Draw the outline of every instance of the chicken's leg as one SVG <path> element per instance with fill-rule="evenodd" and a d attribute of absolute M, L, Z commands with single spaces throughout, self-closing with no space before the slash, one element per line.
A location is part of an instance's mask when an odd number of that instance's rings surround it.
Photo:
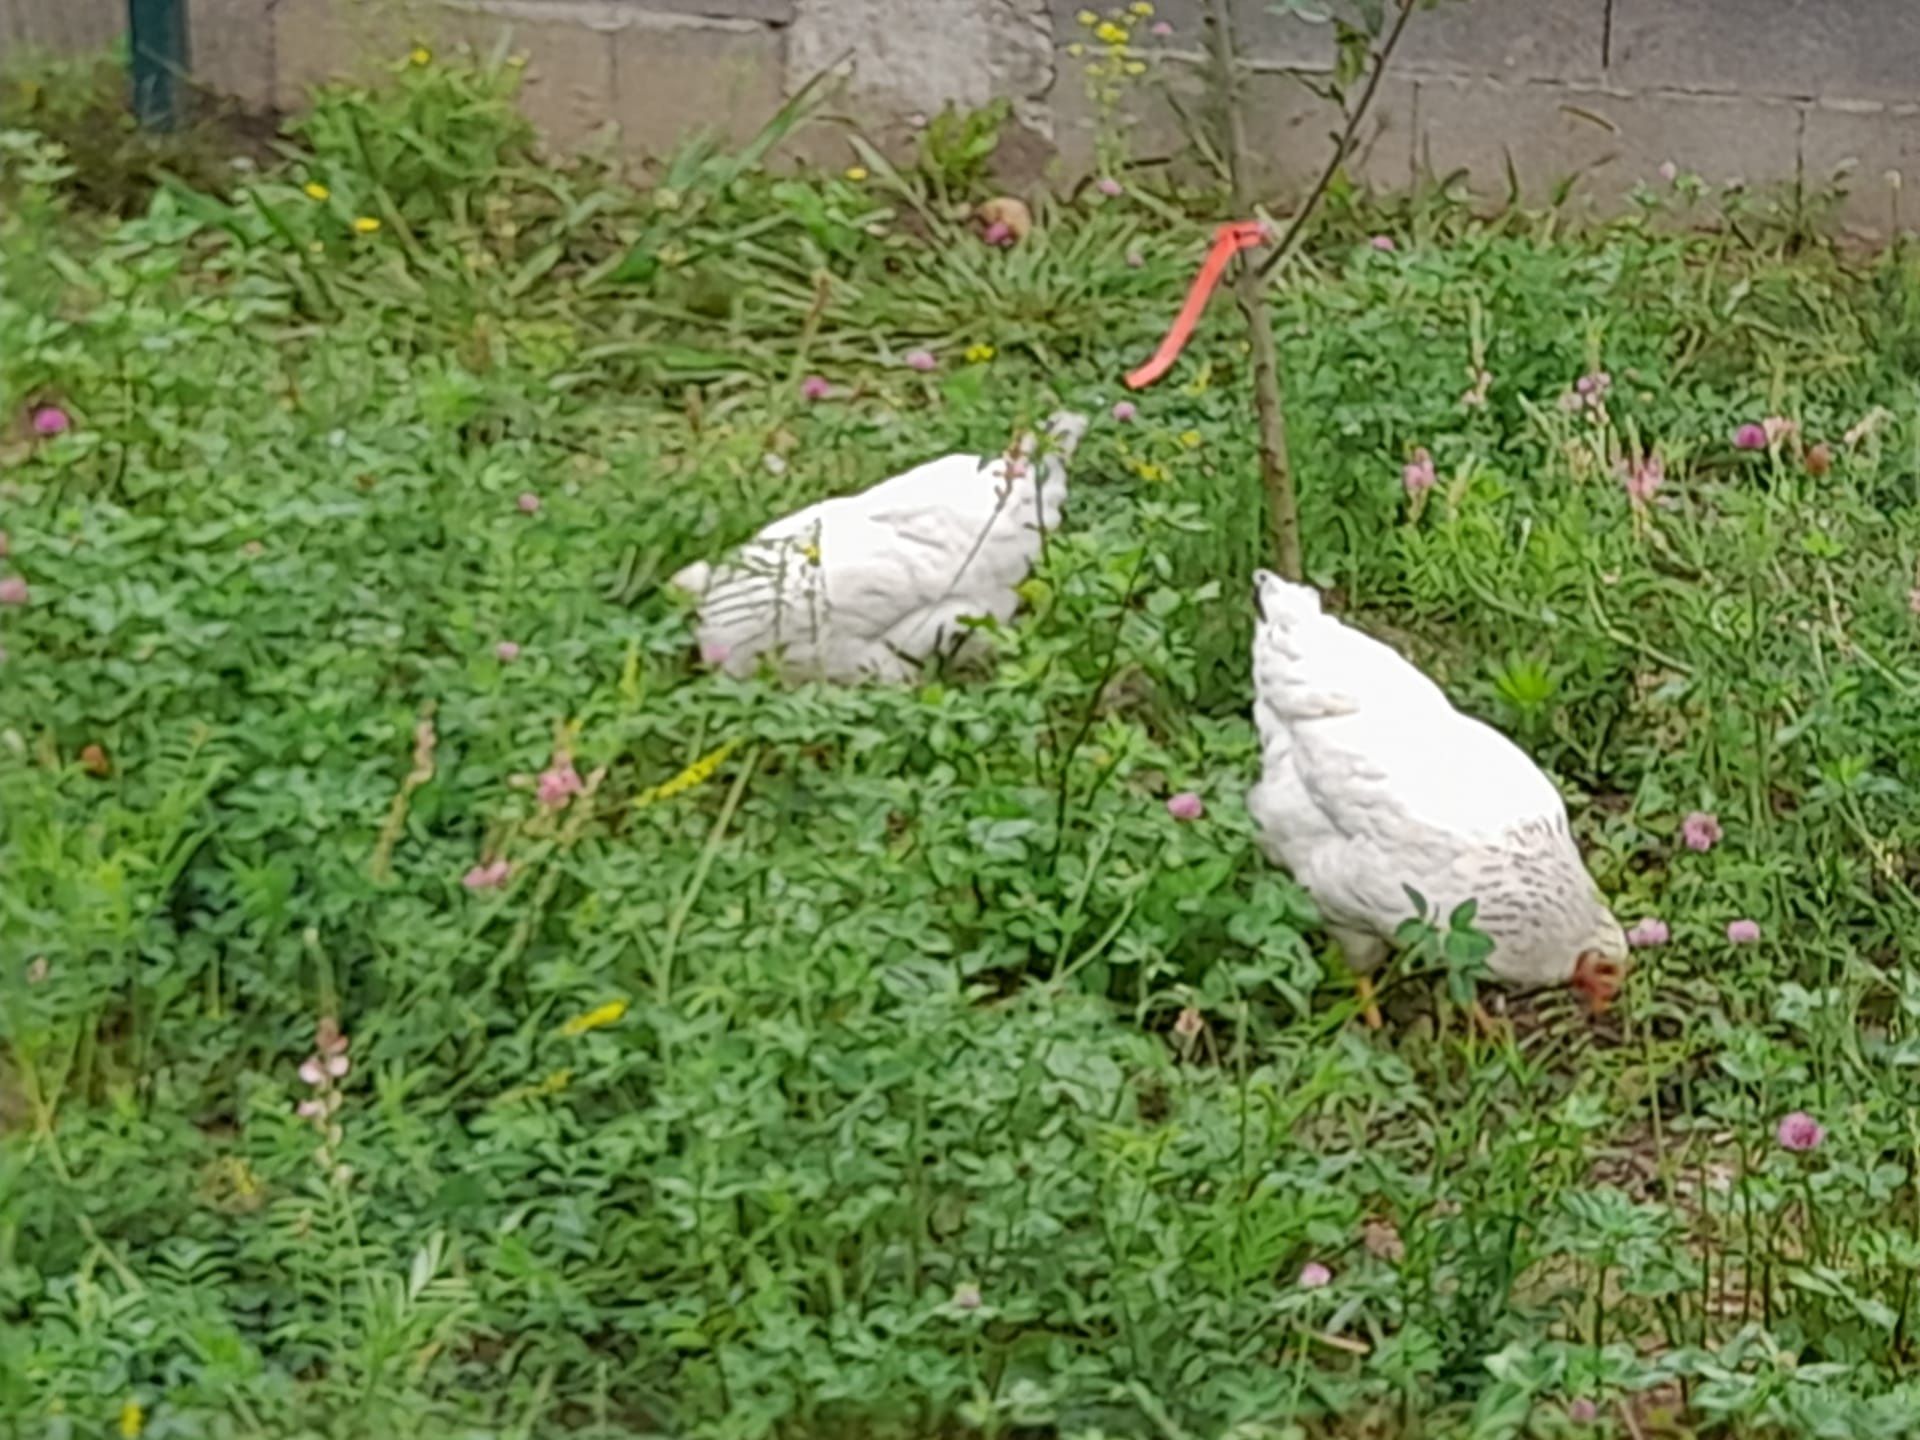
<path fill-rule="evenodd" d="M 1361 1017 L 1367 1028 L 1377 1030 L 1383 1028 L 1383 1020 L 1375 999 L 1375 989 L 1370 975 L 1361 974 L 1355 978 L 1356 991 L 1362 1003 Z"/>
<path fill-rule="evenodd" d="M 1474 1028 L 1488 1041 L 1497 1041 L 1510 1028 L 1504 1019 L 1496 1019 L 1488 1013 L 1481 1001 L 1476 998 L 1469 1010 L 1469 1018 Z"/>
<path fill-rule="evenodd" d="M 1378 937 L 1362 931 L 1350 930 L 1329 925 L 1329 930 L 1349 968 L 1355 972 L 1356 991 L 1362 1005 L 1362 1019 L 1369 1029 L 1380 1029 L 1383 1023 L 1376 1001 L 1371 975 L 1388 957 L 1390 946 Z"/>

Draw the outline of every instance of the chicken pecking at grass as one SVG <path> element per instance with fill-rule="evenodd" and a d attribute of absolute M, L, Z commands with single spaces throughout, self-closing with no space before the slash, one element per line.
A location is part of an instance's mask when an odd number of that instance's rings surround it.
<path fill-rule="evenodd" d="M 1470 898 L 1478 902 L 1475 925 L 1495 942 L 1486 964 L 1498 980 L 1523 988 L 1570 984 L 1598 1014 L 1619 991 L 1629 947 L 1572 839 L 1564 802 L 1551 780 L 1504 735 L 1456 709 L 1433 682 L 1391 648 L 1323 613 L 1318 593 L 1261 571 L 1255 581 L 1257 621 L 1252 657 L 1263 776 L 1247 797 L 1263 851 L 1309 891 L 1357 978 L 1368 1024 L 1380 1025 L 1369 976 L 1389 954 L 1395 932 L 1413 914 L 1406 889 L 1418 891 L 1443 916 Z"/>
<path fill-rule="evenodd" d="M 1027 435 L 1009 456 L 951 455 L 926 463 L 858 494 L 824 500 L 773 522 L 720 562 L 688 565 L 669 582 L 698 602 L 696 634 L 705 661 L 734 676 L 751 675 L 765 654 L 787 680 L 911 680 L 933 656 L 952 656 L 978 648 L 970 620 L 1009 620 L 1019 605 L 1016 589 L 1040 556 L 1044 535 L 1058 526 L 1067 494 L 1067 463 L 1088 425 L 1084 416 L 1062 411 L 1051 418 L 1040 440 Z"/>

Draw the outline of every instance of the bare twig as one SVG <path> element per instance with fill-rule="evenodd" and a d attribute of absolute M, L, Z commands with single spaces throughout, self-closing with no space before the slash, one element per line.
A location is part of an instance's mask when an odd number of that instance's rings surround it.
<path fill-rule="evenodd" d="M 1326 166 L 1261 268 L 1260 279 L 1269 279 L 1291 252 L 1339 170 L 1349 157 L 1360 126 L 1371 109 L 1379 87 L 1416 6 L 1417 0 L 1397 0 L 1397 12 L 1392 25 L 1373 57 L 1366 81 L 1356 102 L 1348 112 L 1346 123 Z M 1216 3 L 1216 11 L 1224 7 Z"/>
<path fill-rule="evenodd" d="M 1265 292 L 1264 271 L 1242 256 L 1236 263 L 1236 292 L 1249 332 L 1257 418 L 1259 460 L 1263 492 L 1267 502 L 1271 552 L 1276 570 L 1288 580 L 1299 581 L 1303 574 L 1298 504 L 1286 439 L 1284 403 L 1277 346 Z M 1236 214 L 1245 215 L 1252 204 L 1243 113 L 1238 92 L 1236 49 L 1228 0 L 1210 0 L 1211 40 L 1216 95 L 1221 108 L 1222 140 Z"/>

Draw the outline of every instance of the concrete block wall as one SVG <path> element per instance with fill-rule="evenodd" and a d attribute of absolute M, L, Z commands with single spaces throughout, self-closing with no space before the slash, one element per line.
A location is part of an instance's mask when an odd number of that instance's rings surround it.
<path fill-rule="evenodd" d="M 1912 223 L 1888 174 L 1920 170 L 1920 0 L 1444 0 L 1416 16 L 1364 136 L 1360 172 L 1380 186 L 1463 172 L 1475 190 L 1501 197 L 1512 175 L 1534 201 L 1573 174 L 1580 203 L 1609 209 L 1668 161 L 1717 183 L 1850 180 L 1846 221 L 1869 234 Z M 376 70 L 414 43 L 506 46 L 528 57 L 525 106 L 555 144 L 580 145 L 606 134 L 634 153 L 659 152 L 696 126 L 746 136 L 813 74 L 836 64 L 847 77 L 846 110 L 882 140 L 903 140 L 915 121 L 951 102 L 967 107 L 1005 96 L 1015 108 L 1009 149 L 1033 168 L 1053 157 L 1069 170 L 1089 163 L 1093 132 L 1080 67 L 1064 57 L 1085 0 L 191 0 L 197 80 L 252 105 L 294 108 L 314 81 Z M 1233 0 L 1255 98 L 1251 128 L 1269 184 L 1284 192 L 1317 171 L 1339 118 L 1300 81 L 1332 63 L 1330 30 L 1277 15 L 1268 0 Z M 0 0 L 0 63 L 18 49 L 84 50 L 108 41 L 123 23 L 125 0 Z M 1165 73 L 1174 89 L 1193 83 L 1179 56 L 1198 52 L 1206 0 L 1158 0 L 1158 17 L 1172 26 Z M 1170 109 L 1145 89 L 1136 108 L 1140 144 L 1165 151 L 1179 142 Z M 815 137 L 815 155 L 845 154 L 837 139 Z"/>

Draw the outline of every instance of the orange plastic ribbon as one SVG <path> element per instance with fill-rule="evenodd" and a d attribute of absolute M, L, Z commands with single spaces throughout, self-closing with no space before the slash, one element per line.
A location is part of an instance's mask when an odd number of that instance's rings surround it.
<path fill-rule="evenodd" d="M 1151 359 L 1125 377 L 1125 385 L 1137 391 L 1155 382 L 1171 367 L 1182 351 L 1203 313 L 1211 294 L 1232 258 L 1241 251 L 1263 243 L 1270 237 L 1267 226 L 1261 221 L 1241 221 L 1221 225 L 1216 231 L 1212 245 L 1170 329 Z"/>

